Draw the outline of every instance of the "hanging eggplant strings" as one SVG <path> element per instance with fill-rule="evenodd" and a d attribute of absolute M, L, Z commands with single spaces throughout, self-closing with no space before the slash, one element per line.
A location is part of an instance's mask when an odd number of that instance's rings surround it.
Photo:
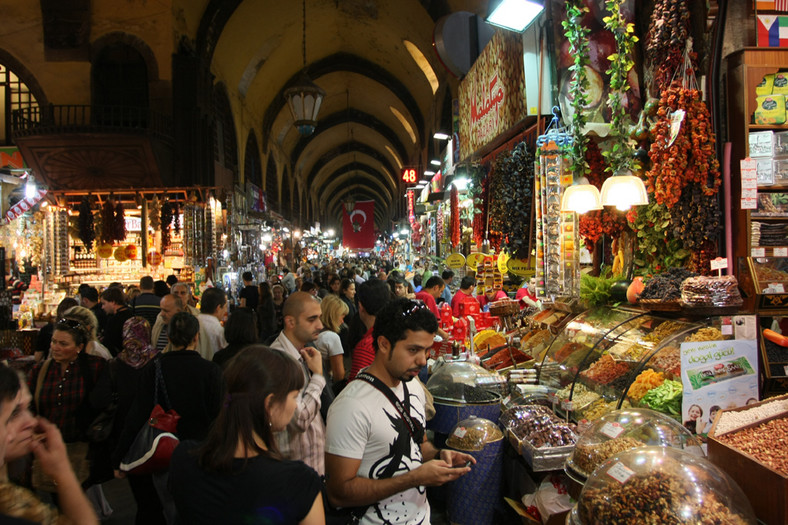
<path fill-rule="evenodd" d="M 170 202 L 166 198 L 161 208 L 161 218 L 160 222 L 161 232 L 161 253 L 164 254 L 171 244 L 170 233 L 169 229 L 172 222 L 173 212 Z"/>
<path fill-rule="evenodd" d="M 88 252 L 92 251 L 95 238 L 93 211 L 90 204 L 90 200 L 88 196 L 84 196 L 81 201 L 78 210 L 79 214 L 78 219 L 79 238 Z"/>
<path fill-rule="evenodd" d="M 116 204 L 114 216 L 114 233 L 115 241 L 120 242 L 125 241 L 127 234 L 125 223 L 125 214 L 122 202 L 119 199 Z"/>

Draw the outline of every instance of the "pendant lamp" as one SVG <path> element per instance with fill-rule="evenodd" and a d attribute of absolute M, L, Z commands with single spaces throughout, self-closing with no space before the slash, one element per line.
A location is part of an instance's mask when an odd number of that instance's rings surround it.
<path fill-rule="evenodd" d="M 287 100 L 295 126 L 302 136 L 310 136 L 314 131 L 317 124 L 317 117 L 322 101 L 325 96 L 325 91 L 311 81 L 307 73 L 306 62 L 306 23 L 305 0 L 302 1 L 303 12 L 303 36 L 302 40 L 303 68 L 295 85 L 285 90 L 284 95 Z"/>
<path fill-rule="evenodd" d="M 602 186 L 601 193 L 601 201 L 603 206 L 614 206 L 619 210 L 624 211 L 629 209 L 633 206 L 644 205 L 648 204 L 648 196 L 643 180 L 631 173 L 628 169 L 627 171 L 612 176 L 605 180 Z"/>
<path fill-rule="evenodd" d="M 587 179 L 583 177 L 575 184 L 565 189 L 561 202 L 561 212 L 575 212 L 579 214 L 583 214 L 593 210 L 599 210 L 603 209 L 599 190 L 594 186 L 588 183 Z"/>

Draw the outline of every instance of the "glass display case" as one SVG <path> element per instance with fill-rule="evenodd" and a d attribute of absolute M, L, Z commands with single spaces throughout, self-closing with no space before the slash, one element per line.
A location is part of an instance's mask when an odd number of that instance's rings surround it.
<path fill-rule="evenodd" d="M 584 483 L 597 467 L 616 454 L 631 449 L 648 446 L 663 446 L 685 450 L 697 456 L 704 456 L 700 440 L 674 419 L 649 409 L 625 409 L 612 412 L 600 418 L 582 432 L 575 448 L 567 460 L 565 470 L 570 477 L 579 483 Z"/>
<path fill-rule="evenodd" d="M 679 346 L 687 337 L 720 321 L 692 322 L 662 318 L 647 313 L 617 309 L 597 309 L 584 312 L 568 323 L 563 332 L 557 336 L 548 350 L 540 368 L 539 383 L 557 389 L 554 399 L 556 410 L 578 421 L 582 419 L 593 421 L 615 409 L 631 406 L 643 406 L 657 409 L 672 416 L 678 416 L 673 409 L 681 403 Z M 665 385 L 662 390 L 669 390 L 665 397 L 655 396 L 667 404 L 644 405 L 642 399 L 646 393 L 664 383 L 666 379 L 677 381 Z M 633 383 L 636 387 L 632 396 L 627 396 Z M 718 328 L 715 336 L 718 340 L 723 338 Z"/>
<path fill-rule="evenodd" d="M 570 525 L 588 525 L 602 523 L 609 525 L 630 525 L 636 523 L 690 523 L 705 524 L 724 523 L 734 525 L 755 525 L 757 521 L 751 506 L 741 489 L 726 473 L 705 459 L 675 448 L 659 447 L 639 448 L 617 454 L 598 467 L 587 481 L 567 521 Z"/>
<path fill-rule="evenodd" d="M 780 248 L 773 250 L 775 254 L 779 253 L 787 256 L 779 257 L 749 257 L 740 259 L 740 274 L 745 291 L 755 295 L 757 309 L 762 312 L 788 310 L 788 253 L 776 252 Z"/>

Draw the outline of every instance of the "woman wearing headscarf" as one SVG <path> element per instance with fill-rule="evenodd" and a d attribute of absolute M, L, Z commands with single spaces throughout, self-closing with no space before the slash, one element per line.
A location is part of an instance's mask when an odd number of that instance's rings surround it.
<path fill-rule="evenodd" d="M 118 404 L 109 441 L 110 450 L 115 449 L 130 409 L 137 394 L 140 377 L 156 353 L 151 344 L 150 325 L 146 319 L 136 316 L 126 321 L 123 326 L 123 349 L 108 365 L 107 370 L 102 375 L 94 392 L 95 398 L 106 400 L 115 399 Z M 152 479 L 151 475 L 129 475 L 128 479 L 131 490 L 137 505 L 136 524 L 165 524 L 164 515 Z M 109 466 L 111 472 L 112 466 L 111 460 Z"/>
<path fill-rule="evenodd" d="M 142 372 L 135 397 L 124 423 L 113 457 L 117 477 L 126 477 L 118 470 L 122 459 L 128 451 L 141 427 L 148 419 L 155 404 L 154 399 L 157 361 L 164 384 L 160 387 L 168 393 L 166 399 L 159 398 L 159 402 L 165 410 L 174 409 L 180 417 L 177 424 L 176 434 L 180 440 L 192 439 L 199 440 L 204 438 L 219 412 L 223 387 L 221 369 L 218 365 L 201 357 L 197 350 L 199 339 L 200 326 L 197 318 L 187 312 L 181 312 L 174 315 L 170 321 L 168 335 L 170 350 L 155 357 L 150 366 L 146 366 Z M 152 475 L 164 516 L 169 524 L 175 522 L 174 509 L 167 486 L 168 470 Z M 152 523 L 139 520 L 138 515 L 138 523 Z"/>

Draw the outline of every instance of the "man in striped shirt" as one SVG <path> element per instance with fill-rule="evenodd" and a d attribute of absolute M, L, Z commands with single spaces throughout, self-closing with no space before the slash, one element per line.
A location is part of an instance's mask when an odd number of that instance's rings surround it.
<path fill-rule="evenodd" d="M 180 312 L 191 312 L 181 298 L 171 294 L 163 296 L 160 302 L 161 311 L 156 320 L 151 333 L 151 342 L 155 346 L 155 350 L 165 352 L 169 351 L 168 326 L 172 318 L 176 314 Z M 214 352 L 211 342 L 210 336 L 206 330 L 204 325 L 201 323 L 196 351 L 205 359 L 212 360 Z"/>

